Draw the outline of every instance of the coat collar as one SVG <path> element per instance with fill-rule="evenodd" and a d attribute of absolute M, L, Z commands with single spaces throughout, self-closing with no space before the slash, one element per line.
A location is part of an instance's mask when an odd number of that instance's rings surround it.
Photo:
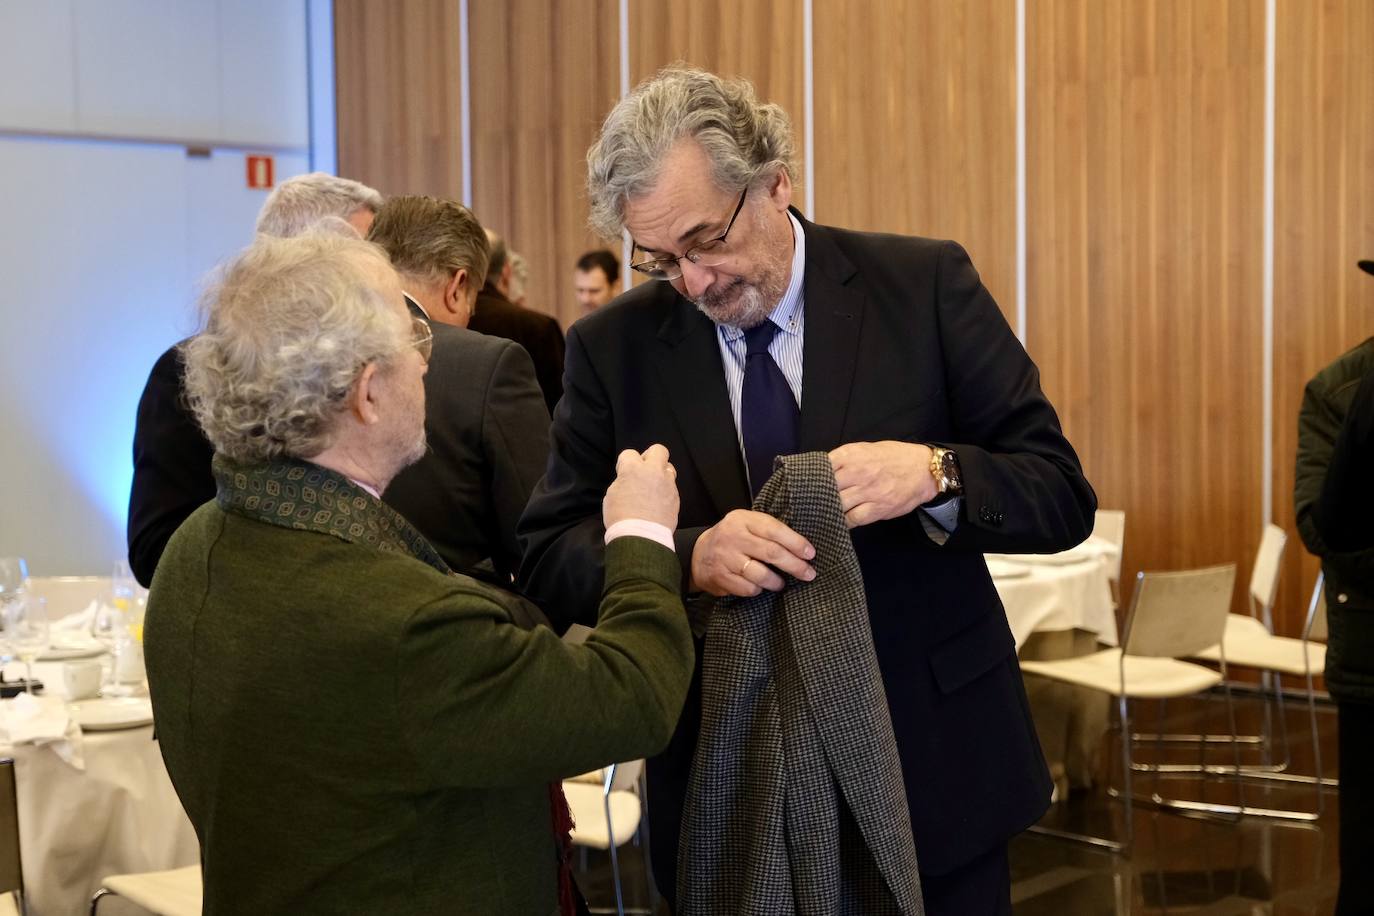
<path fill-rule="evenodd" d="M 430 543 L 401 515 L 341 474 L 307 461 L 285 458 L 257 465 L 237 464 L 217 454 L 211 463 L 217 486 L 216 502 L 223 511 L 279 527 L 326 534 L 348 542 L 413 557 L 445 574 L 450 569 Z"/>

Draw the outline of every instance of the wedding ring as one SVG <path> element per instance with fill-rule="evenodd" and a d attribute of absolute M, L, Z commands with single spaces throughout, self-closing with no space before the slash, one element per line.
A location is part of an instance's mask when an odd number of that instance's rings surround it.
<path fill-rule="evenodd" d="M 747 558 L 745 564 L 741 568 L 738 575 L 742 578 L 747 578 L 746 573 L 749 566 L 755 561 L 751 558 Z"/>

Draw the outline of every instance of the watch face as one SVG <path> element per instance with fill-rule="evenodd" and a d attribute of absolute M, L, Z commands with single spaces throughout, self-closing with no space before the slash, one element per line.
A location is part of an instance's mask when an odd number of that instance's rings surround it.
<path fill-rule="evenodd" d="M 952 451 L 946 450 L 942 456 L 942 471 L 952 488 L 961 488 L 962 484 L 960 474 L 960 469 L 956 455 Z"/>

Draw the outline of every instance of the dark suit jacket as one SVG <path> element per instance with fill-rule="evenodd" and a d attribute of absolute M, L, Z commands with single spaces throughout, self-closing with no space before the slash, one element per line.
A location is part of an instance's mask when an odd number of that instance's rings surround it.
<path fill-rule="evenodd" d="M 943 547 L 931 542 L 914 514 L 854 530 L 878 657 L 902 762 L 920 867 L 926 874 L 946 874 L 1036 821 L 1048 805 L 1051 784 L 1031 721 L 1006 616 L 981 556 L 982 552 L 1053 552 L 1076 544 L 1090 533 L 1096 500 L 1041 388 L 1037 370 L 1013 334 L 960 246 L 950 242 L 856 233 L 802 222 L 806 236 L 804 369 L 799 451 L 828 450 L 847 442 L 890 439 L 947 445 L 959 455 L 966 490 L 958 528 Z M 601 500 L 620 450 L 664 443 L 678 472 L 681 507 L 677 543 L 685 582 L 696 537 L 730 510 L 750 505 L 750 496 L 729 403 L 714 325 L 665 283 L 648 283 L 580 321 L 569 331 L 565 396 L 555 411 L 550 465 L 521 521 L 521 584 L 557 623 L 593 620 L 601 572 Z M 695 687 L 672 745 L 650 765 L 651 827 L 659 887 L 672 889 L 680 807 L 700 716 Z"/>
<path fill-rule="evenodd" d="M 564 335 L 556 319 L 549 315 L 516 305 L 499 292 L 487 286 L 480 292 L 468 328 L 479 333 L 506 338 L 521 344 L 533 361 L 537 378 L 547 404 L 548 411 L 552 412 L 563 392 L 562 381 L 564 367 L 565 345 Z"/>
<path fill-rule="evenodd" d="M 453 569 L 493 579 L 491 572 L 473 567 L 490 558 L 498 582 L 507 584 L 519 561 L 514 525 L 543 470 L 548 450 L 549 419 L 527 354 L 509 342 L 433 322 L 434 347 L 425 381 L 428 452 L 424 458 L 398 475 L 382 497 L 426 536 Z M 158 359 L 141 399 L 134 439 L 134 475 L 130 501 L 128 536 L 130 564 L 139 581 L 148 586 L 170 535 L 197 507 L 215 496 L 210 464 L 213 451 L 182 398 L 180 352 L 174 347 Z"/>
<path fill-rule="evenodd" d="M 213 450 L 184 401 L 181 381 L 184 370 L 179 343 L 163 353 L 154 365 L 139 401 L 133 445 L 133 474 L 127 525 L 128 560 L 135 576 L 142 585 L 149 586 L 159 560 L 172 533 L 195 509 L 215 496 L 215 484 L 210 471 Z"/>
<path fill-rule="evenodd" d="M 549 445 L 549 417 L 528 355 L 512 342 L 433 321 L 434 346 L 425 382 L 428 453 L 422 460 L 399 473 L 382 497 L 422 532 L 454 570 L 470 572 L 482 561 L 490 557 L 500 584 L 508 585 L 520 561 L 515 525 L 545 467 Z M 415 314 L 424 314 L 412 304 Z"/>

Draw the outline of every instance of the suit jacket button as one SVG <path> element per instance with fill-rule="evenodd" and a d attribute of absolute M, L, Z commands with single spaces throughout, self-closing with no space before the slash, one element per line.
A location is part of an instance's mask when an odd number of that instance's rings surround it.
<path fill-rule="evenodd" d="M 1344 593 L 1339 593 L 1337 596 L 1337 602 L 1341 604 L 1346 604 L 1348 601 L 1348 595 Z"/>

